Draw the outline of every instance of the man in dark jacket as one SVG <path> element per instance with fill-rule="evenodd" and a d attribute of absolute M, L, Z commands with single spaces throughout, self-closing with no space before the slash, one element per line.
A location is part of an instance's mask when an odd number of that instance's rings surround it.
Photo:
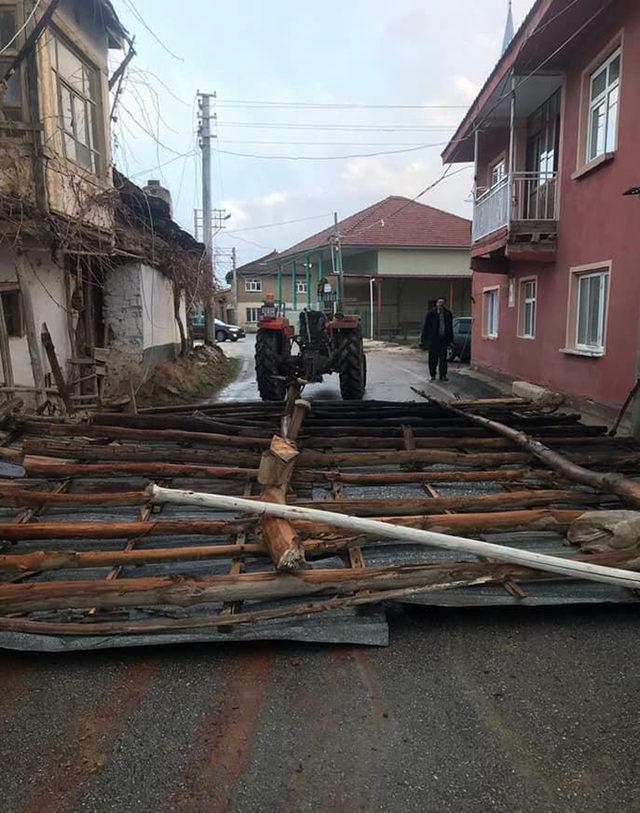
<path fill-rule="evenodd" d="M 448 368 L 447 357 L 447 349 L 454 342 L 452 312 L 445 307 L 446 300 L 440 297 L 436 302 L 436 306 L 427 312 L 422 331 L 420 346 L 429 351 L 429 366 L 431 381 L 435 381 L 438 368 L 440 380 L 446 381 Z"/>

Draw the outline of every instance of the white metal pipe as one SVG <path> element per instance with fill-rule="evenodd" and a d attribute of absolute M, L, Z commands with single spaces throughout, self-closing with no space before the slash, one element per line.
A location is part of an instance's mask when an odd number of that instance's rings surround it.
<path fill-rule="evenodd" d="M 291 520 L 304 520 L 343 528 L 349 531 L 381 538 L 395 539 L 402 542 L 443 548 L 489 558 L 571 578 L 581 578 L 636 590 L 640 588 L 640 573 L 532 552 L 492 543 L 425 530 L 398 526 L 390 523 L 334 513 L 322 510 L 275 504 L 222 495 L 163 488 L 153 484 L 149 490 L 153 502 L 183 505 L 194 505 L 207 508 L 229 510 L 252 514 L 273 516 Z"/>
<path fill-rule="evenodd" d="M 374 338 L 374 288 L 375 280 L 372 276 L 369 281 L 370 293 L 370 339 L 373 340 Z"/>

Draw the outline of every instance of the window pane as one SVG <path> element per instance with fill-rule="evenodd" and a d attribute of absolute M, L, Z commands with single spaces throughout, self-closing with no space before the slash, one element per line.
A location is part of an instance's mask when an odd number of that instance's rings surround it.
<path fill-rule="evenodd" d="M 598 277 L 592 277 L 589 281 L 589 300 L 588 311 L 587 344 L 591 346 L 600 346 L 600 318 L 601 296 L 601 279 Z"/>
<path fill-rule="evenodd" d="M 58 42 L 58 70 L 63 79 L 77 91 L 83 93 L 83 81 L 84 71 L 82 63 L 69 49 L 60 42 Z"/>
<path fill-rule="evenodd" d="M 607 84 L 607 72 L 606 67 L 598 74 L 592 79 L 592 85 L 591 100 L 593 101 L 605 91 Z"/>
<path fill-rule="evenodd" d="M 15 18 L 15 11 L 6 9 L 1 11 L 0 12 L 0 48 L 5 48 L 14 36 L 16 31 Z M 10 50 L 15 52 L 17 43 L 13 43 Z"/>
<path fill-rule="evenodd" d="M 611 84 L 616 81 L 617 81 L 620 75 L 620 56 L 617 56 L 611 63 L 609 67 L 609 84 Z"/>
<path fill-rule="evenodd" d="M 17 107 L 22 106 L 21 83 L 21 77 L 20 68 L 17 71 L 9 81 L 3 97 L 3 101 L 6 106 Z M 0 62 L 0 70 L 4 73 L 10 67 L 10 62 L 4 62 Z"/>
<path fill-rule="evenodd" d="M 60 91 L 61 101 L 61 116 L 63 129 L 68 133 L 72 134 L 75 132 L 74 115 L 74 107 L 73 96 L 71 93 L 66 87 L 62 86 Z"/>
<path fill-rule="evenodd" d="M 619 92 L 619 87 L 617 86 L 610 91 L 608 101 L 607 131 L 606 138 L 606 151 L 613 151 L 616 145 L 617 123 L 618 100 Z"/>
<path fill-rule="evenodd" d="M 591 131 L 590 158 L 592 159 L 603 153 L 605 148 L 606 114 L 606 105 L 602 103 L 592 110 L 591 119 Z"/>

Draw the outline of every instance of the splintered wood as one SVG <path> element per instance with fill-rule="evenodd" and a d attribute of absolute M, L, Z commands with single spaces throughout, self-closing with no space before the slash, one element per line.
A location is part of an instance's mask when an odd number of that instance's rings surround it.
<path fill-rule="evenodd" d="M 19 632 L 56 636 L 145 635 L 278 623 L 393 600 L 444 601 L 461 605 L 634 600 L 640 583 L 637 545 L 595 554 L 570 545 L 570 530 L 584 513 L 637 507 L 639 447 L 629 438 L 607 438 L 605 426 L 585 426 L 576 414 L 546 414 L 519 400 L 501 399 L 463 403 L 303 401 L 293 389 L 284 403 L 201 404 L 128 413 L 100 413 L 83 420 L 0 413 L 9 437 L 20 437 L 0 457 L 25 469 L 21 480 L 0 479 L 0 635 Z M 594 594 L 575 590 L 578 578 L 602 581 Z"/>

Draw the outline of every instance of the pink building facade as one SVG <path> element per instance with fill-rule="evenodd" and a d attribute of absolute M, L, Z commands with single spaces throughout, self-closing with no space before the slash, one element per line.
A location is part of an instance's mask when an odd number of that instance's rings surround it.
<path fill-rule="evenodd" d="M 640 310 L 640 200 L 623 193 L 640 182 L 640 4 L 635 0 L 538 0 L 476 99 L 443 155 L 445 162 L 475 161 L 475 199 L 471 266 L 473 270 L 473 359 L 476 366 L 562 391 L 577 403 L 587 400 L 612 410 L 619 408 L 638 378 Z"/>

